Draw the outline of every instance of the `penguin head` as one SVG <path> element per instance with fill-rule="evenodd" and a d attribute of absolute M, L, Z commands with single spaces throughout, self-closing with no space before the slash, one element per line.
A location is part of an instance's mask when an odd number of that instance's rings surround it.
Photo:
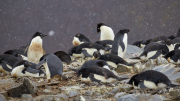
<path fill-rule="evenodd" d="M 138 82 L 137 79 L 136 79 L 139 74 L 137 74 L 132 77 L 131 78 L 128 83 L 129 84 L 133 85 L 134 84 L 136 86 L 138 86 Z"/>
<path fill-rule="evenodd" d="M 24 62 L 24 67 L 28 67 L 32 65 L 27 61 Z"/>
<path fill-rule="evenodd" d="M 93 54 L 93 59 L 98 59 L 101 55 L 99 51 L 95 51 Z"/>
<path fill-rule="evenodd" d="M 166 41 L 165 39 L 165 44 L 168 45 L 169 45 L 173 44 L 172 40 L 168 39 Z"/>
<path fill-rule="evenodd" d="M 118 32 L 123 34 L 126 33 L 127 33 L 131 30 L 128 29 L 123 29 Z"/>
<path fill-rule="evenodd" d="M 179 50 L 180 48 L 180 44 L 176 44 L 174 48 L 174 50 Z"/>
<path fill-rule="evenodd" d="M 36 32 L 33 36 L 32 38 L 34 38 L 38 36 L 42 38 L 46 36 L 47 36 L 47 35 L 40 32 Z"/>
<path fill-rule="evenodd" d="M 98 34 L 101 30 L 101 28 L 100 30 L 101 26 L 107 26 L 103 23 L 98 23 L 97 26 L 97 32 Z"/>

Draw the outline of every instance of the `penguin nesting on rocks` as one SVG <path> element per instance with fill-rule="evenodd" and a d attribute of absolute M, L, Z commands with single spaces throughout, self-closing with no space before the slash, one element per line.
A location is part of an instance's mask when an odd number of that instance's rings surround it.
<path fill-rule="evenodd" d="M 129 66 L 131 66 L 135 64 L 136 63 L 129 63 L 127 62 L 122 58 L 114 54 L 107 54 L 101 55 L 97 50 L 95 53 L 94 51 L 93 58 L 93 59 L 104 60 L 105 61 L 111 66 L 115 68 L 117 68 L 118 63 L 119 64 L 123 64 Z"/>
<path fill-rule="evenodd" d="M 105 46 L 105 50 L 110 51 L 108 50 L 112 49 L 112 47 L 113 41 L 111 40 L 103 40 L 101 41 L 96 41 L 95 43 L 102 45 L 104 48 Z"/>
<path fill-rule="evenodd" d="M 139 57 L 131 58 L 134 59 L 141 59 L 142 60 L 155 59 L 160 56 L 162 56 L 168 53 L 169 51 L 168 47 L 165 45 L 161 43 L 152 43 L 154 44 L 150 44 L 144 48 L 144 50 Z"/>
<path fill-rule="evenodd" d="M 109 27 L 103 23 L 98 23 L 97 26 L 97 33 L 100 33 L 100 41 L 105 40 L 114 40 L 114 33 L 112 29 L 112 28 Z"/>
<path fill-rule="evenodd" d="M 91 42 L 85 35 L 81 34 L 76 34 L 74 37 L 73 41 L 72 42 L 74 46 L 77 46 L 83 43 L 87 42 Z"/>
<path fill-rule="evenodd" d="M 180 44 L 176 44 L 174 50 L 170 51 L 169 53 L 164 56 L 164 57 L 169 63 L 180 64 Z"/>
<path fill-rule="evenodd" d="M 69 56 L 66 52 L 62 51 L 58 51 L 54 53 L 58 58 L 59 56 L 59 58 L 61 61 L 67 63 L 65 64 L 70 64 L 72 62 L 71 59 L 70 54 Z"/>
<path fill-rule="evenodd" d="M 86 57 L 90 57 L 94 55 L 92 54 L 96 51 L 98 51 L 102 54 L 106 53 L 105 52 L 105 48 L 103 46 L 96 43 L 84 43 L 80 44 L 78 47 L 77 45 L 76 52 L 77 53 L 73 53 L 72 56 L 77 57 L 84 57 L 85 56 Z"/>
<path fill-rule="evenodd" d="M 127 46 L 128 42 L 127 44 L 128 36 L 127 35 L 130 30 L 128 29 L 123 29 L 119 31 L 115 36 L 114 41 L 112 47 L 111 53 L 119 56 L 122 58 L 123 58 L 126 52 Z"/>
<path fill-rule="evenodd" d="M 45 54 L 45 51 L 43 47 L 43 43 L 42 38 L 48 35 L 44 34 L 43 34 L 39 32 L 36 32 L 32 37 L 31 41 L 29 45 L 26 50 L 27 52 L 27 57 L 28 61 L 32 62 L 37 64 L 38 63 L 40 58 Z"/>
<path fill-rule="evenodd" d="M 81 74 L 81 81 L 86 82 L 91 82 L 89 81 L 95 82 L 99 82 L 97 83 L 104 82 L 104 83 L 107 82 L 109 83 L 114 81 L 117 80 L 119 81 L 127 79 L 128 78 L 121 78 L 115 75 L 114 73 L 107 69 L 102 67 L 96 66 L 91 66 L 93 67 L 86 68 L 82 68 L 77 72 L 78 78 Z"/>
<path fill-rule="evenodd" d="M 52 53 L 49 53 L 45 55 L 40 58 L 40 62 L 38 64 L 36 68 L 40 69 L 41 67 L 45 67 L 45 68 L 47 79 L 48 80 L 47 83 L 51 81 L 50 80 L 54 77 L 58 77 L 60 80 L 60 76 L 62 76 L 63 70 L 63 65 L 61 61 L 57 56 Z"/>
<path fill-rule="evenodd" d="M 135 75 L 129 80 L 128 84 L 129 84 L 133 85 L 135 89 L 145 89 L 147 88 L 152 89 L 163 88 L 167 86 L 173 87 L 180 86 L 180 85 L 176 85 L 171 83 L 171 82 L 168 78 L 167 76 L 160 72 L 153 70 L 148 70 L 146 71 Z"/>
<path fill-rule="evenodd" d="M 36 69 L 36 65 L 37 64 L 31 63 L 25 60 L 20 60 L 22 61 L 18 61 L 18 62 L 14 64 L 11 74 L 13 77 L 24 77 L 28 76 L 33 77 L 44 77 L 45 73 L 43 72 L 45 71 L 39 70 Z"/>

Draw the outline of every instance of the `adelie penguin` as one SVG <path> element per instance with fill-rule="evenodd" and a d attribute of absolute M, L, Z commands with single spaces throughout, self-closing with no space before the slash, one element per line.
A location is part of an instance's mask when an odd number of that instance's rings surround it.
<path fill-rule="evenodd" d="M 77 73 L 78 77 L 81 76 L 81 81 L 86 82 L 90 82 L 90 81 L 94 82 L 98 82 L 98 83 L 102 82 L 106 83 L 106 82 L 110 83 L 116 80 L 120 81 L 123 80 L 128 79 L 126 78 L 121 78 L 117 76 L 111 71 L 105 68 L 97 66 L 91 66 L 93 67 L 85 68 L 81 68 Z"/>
<path fill-rule="evenodd" d="M 36 69 L 36 64 L 31 63 L 25 60 L 20 60 L 22 61 L 17 61 L 19 62 L 15 63 L 11 72 L 11 75 L 14 77 L 24 77 L 28 76 L 33 77 L 44 77 L 45 73 L 43 72 L 45 71 L 39 70 Z"/>
<path fill-rule="evenodd" d="M 32 37 L 30 44 L 28 46 L 25 51 L 27 51 L 27 57 L 28 61 L 32 62 L 37 64 L 38 63 L 40 58 L 45 54 L 45 51 L 43 47 L 43 42 L 42 38 L 48 35 L 38 32 L 36 32 Z"/>
<path fill-rule="evenodd" d="M 128 42 L 127 44 L 128 39 L 128 35 L 127 35 L 130 30 L 128 29 L 123 29 L 119 31 L 115 36 L 114 41 L 112 47 L 111 53 L 119 56 L 122 58 L 124 58 L 126 52 L 127 46 Z"/>
<path fill-rule="evenodd" d="M 46 67 L 45 68 L 47 79 L 48 80 L 47 83 L 50 82 L 51 79 L 55 77 L 59 78 L 60 80 L 63 72 L 63 65 L 61 61 L 57 56 L 52 53 L 47 53 L 49 54 L 44 55 L 40 58 L 40 62 L 38 64 L 36 68 L 39 69 L 42 67 Z"/>
<path fill-rule="evenodd" d="M 168 86 L 173 87 L 180 86 L 180 85 L 178 85 L 172 84 L 168 77 L 162 73 L 154 70 L 147 70 L 147 71 L 137 74 L 132 77 L 131 78 L 128 83 L 129 84 L 133 85 L 135 89 L 145 89 L 147 88 L 152 89 L 163 88 Z"/>
<path fill-rule="evenodd" d="M 67 64 L 70 64 L 72 62 L 71 59 L 70 55 L 63 51 L 58 51 L 54 53 L 58 58 L 59 56 L 59 59 L 63 62 Z"/>
<path fill-rule="evenodd" d="M 129 66 L 131 66 L 135 64 L 136 63 L 129 63 L 127 62 L 122 58 L 114 54 L 107 54 L 101 55 L 97 50 L 95 53 L 94 51 L 93 58 L 93 59 L 104 60 L 105 61 L 111 66 L 115 68 L 117 68 L 118 63 L 119 64 L 123 64 Z"/>
<path fill-rule="evenodd" d="M 96 43 L 84 43 L 80 44 L 78 47 L 77 45 L 76 52 L 72 54 L 72 56 L 77 57 L 92 57 L 94 52 L 97 51 L 98 51 L 102 54 L 105 54 L 105 48 L 103 46 Z"/>
<path fill-rule="evenodd" d="M 83 43 L 87 42 L 91 42 L 85 35 L 81 34 L 76 34 L 74 37 L 73 41 L 72 42 L 74 46 L 77 46 Z"/>
<path fill-rule="evenodd" d="M 100 33 L 100 41 L 105 40 L 114 40 L 114 33 L 111 27 L 110 27 L 103 23 L 99 23 L 98 25 L 97 23 L 97 33 Z"/>
<path fill-rule="evenodd" d="M 96 41 L 95 43 L 102 45 L 104 47 L 105 47 L 106 52 L 107 51 L 110 51 L 112 48 L 113 40 L 103 40 L 101 41 Z"/>

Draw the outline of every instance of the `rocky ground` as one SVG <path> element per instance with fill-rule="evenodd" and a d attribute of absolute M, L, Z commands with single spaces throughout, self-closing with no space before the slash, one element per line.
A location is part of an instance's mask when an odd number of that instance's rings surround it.
<path fill-rule="evenodd" d="M 54 100 L 59 101 L 93 101 L 91 100 L 100 101 L 137 101 L 149 101 L 176 100 L 180 100 L 180 90 L 179 92 L 180 87 L 173 88 L 169 87 L 155 90 L 148 89 L 142 90 L 136 90 L 130 85 L 126 83 L 130 80 L 129 79 L 121 81 L 116 81 L 112 83 L 103 83 L 99 84 L 94 82 L 86 83 L 88 82 L 81 82 L 74 72 L 67 68 L 78 68 L 86 61 L 91 58 L 84 59 L 76 59 L 77 62 L 73 62 L 72 64 L 68 65 L 64 65 L 64 73 L 61 81 L 54 78 L 51 82 L 46 84 L 46 77 L 42 78 L 27 77 L 19 78 L 12 78 L 9 73 L 3 74 L 5 73 L 0 73 L 0 101 L 13 101 L 17 100 L 22 101 L 50 101 Z M 179 67 L 180 66 L 168 63 L 164 58 L 158 58 L 154 60 L 143 61 L 126 59 L 129 62 L 139 62 L 132 67 L 128 67 L 124 65 L 119 65 L 117 69 L 111 70 L 116 74 L 121 77 L 125 77 L 129 78 L 133 75 L 149 69 L 156 70 L 161 72 L 168 76 L 168 77 L 173 83 L 180 84 L 180 72 Z M 136 47 L 129 46 L 128 49 L 132 51 L 127 51 L 126 58 L 128 58 L 140 54 L 141 50 Z"/>

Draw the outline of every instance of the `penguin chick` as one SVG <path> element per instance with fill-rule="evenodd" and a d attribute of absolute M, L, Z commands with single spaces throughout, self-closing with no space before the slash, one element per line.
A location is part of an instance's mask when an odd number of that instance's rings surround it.
<path fill-rule="evenodd" d="M 79 45 L 76 49 L 76 53 L 72 53 L 74 54 L 71 56 L 78 57 L 84 57 L 85 56 L 86 57 L 90 57 L 94 55 L 92 54 L 96 51 L 98 51 L 102 54 L 106 53 L 105 52 L 105 48 L 103 46 L 96 43 L 83 43 Z"/>
<path fill-rule="evenodd" d="M 58 51 L 54 53 L 61 61 L 67 63 L 65 64 L 70 64 L 72 62 L 71 59 L 70 54 L 69 56 L 66 52 L 62 51 Z"/>
<path fill-rule="evenodd" d="M 28 61 L 32 62 L 37 64 L 38 63 L 40 58 L 45 54 L 45 51 L 43 47 L 43 43 L 42 38 L 48 35 L 44 34 L 43 34 L 39 32 L 36 32 L 32 37 L 31 41 L 29 45 L 26 50 L 27 52 L 27 57 Z"/>
<path fill-rule="evenodd" d="M 113 41 L 111 40 L 103 40 L 101 41 L 96 41 L 95 43 L 102 45 L 104 48 L 105 46 L 105 50 L 108 51 L 111 49 L 112 49 L 112 47 Z"/>
<path fill-rule="evenodd" d="M 167 46 L 163 44 L 159 43 L 153 43 L 155 44 L 151 44 L 146 47 L 139 57 L 131 58 L 132 59 L 141 59 L 142 60 L 155 59 L 160 56 L 163 56 L 169 52 L 169 50 Z"/>
<path fill-rule="evenodd" d="M 42 66 L 45 67 L 46 74 L 48 82 L 50 82 L 50 79 L 54 77 L 58 77 L 60 79 L 61 74 L 62 76 L 63 70 L 63 65 L 61 61 L 57 56 L 52 53 L 49 53 L 45 55 L 40 58 L 40 62 L 38 64 L 36 68 L 38 68 L 38 69 L 42 67 Z"/>
<path fill-rule="evenodd" d="M 112 29 L 112 28 L 109 27 L 103 23 L 98 23 L 97 26 L 97 33 L 100 33 L 100 41 L 105 40 L 114 40 L 114 33 Z"/>
<path fill-rule="evenodd" d="M 128 42 L 127 44 L 128 36 L 127 35 L 130 30 L 128 29 L 123 29 L 119 31 L 115 36 L 114 41 L 112 47 L 111 53 L 119 56 L 122 58 L 123 58 L 126 52 L 127 46 Z"/>
<path fill-rule="evenodd" d="M 13 77 L 24 77 L 28 76 L 35 77 L 43 77 L 44 75 L 44 71 L 43 73 L 41 69 L 41 71 L 34 68 L 36 68 L 36 65 L 31 65 L 31 63 L 25 60 L 21 60 L 16 63 L 15 64 L 13 67 L 11 74 Z"/>
<path fill-rule="evenodd" d="M 71 70 L 75 71 L 77 73 L 80 69 L 85 68 L 89 68 L 93 66 L 97 66 L 105 68 L 110 70 L 110 68 L 107 62 L 102 60 L 91 60 L 84 62 L 84 63 L 81 67 L 77 69 L 73 69 L 69 68 Z"/>
<path fill-rule="evenodd" d="M 104 60 L 105 61 L 111 66 L 115 68 L 117 68 L 118 63 L 119 64 L 123 64 L 129 66 L 131 66 L 135 64 L 136 63 L 129 63 L 127 62 L 122 58 L 116 55 L 112 54 L 106 54 L 102 55 L 97 51 L 93 53 L 93 59 Z"/>
<path fill-rule="evenodd" d="M 176 85 L 171 83 L 171 82 L 168 78 L 167 76 L 160 72 L 153 70 L 148 70 L 146 71 L 135 75 L 129 80 L 128 84 L 129 84 L 133 85 L 135 89 L 145 89 L 147 88 L 152 89 L 163 88 L 167 86 L 173 87 L 180 86 L 180 85 Z"/>
<path fill-rule="evenodd" d="M 102 82 L 106 83 L 104 82 L 108 82 L 109 83 L 114 81 L 117 80 L 119 81 L 127 79 L 128 78 L 121 78 L 115 75 L 114 73 L 107 69 L 101 67 L 95 66 L 93 66 L 89 68 L 84 68 L 80 69 L 77 73 L 78 77 L 81 75 L 82 75 L 81 77 L 81 81 L 86 82 L 90 82 L 90 81 L 94 82 L 98 82 L 98 83 Z"/>
<path fill-rule="evenodd" d="M 81 34 L 76 34 L 74 37 L 73 41 L 72 42 L 74 46 L 77 46 L 83 43 L 87 42 L 91 42 L 85 35 Z"/>

